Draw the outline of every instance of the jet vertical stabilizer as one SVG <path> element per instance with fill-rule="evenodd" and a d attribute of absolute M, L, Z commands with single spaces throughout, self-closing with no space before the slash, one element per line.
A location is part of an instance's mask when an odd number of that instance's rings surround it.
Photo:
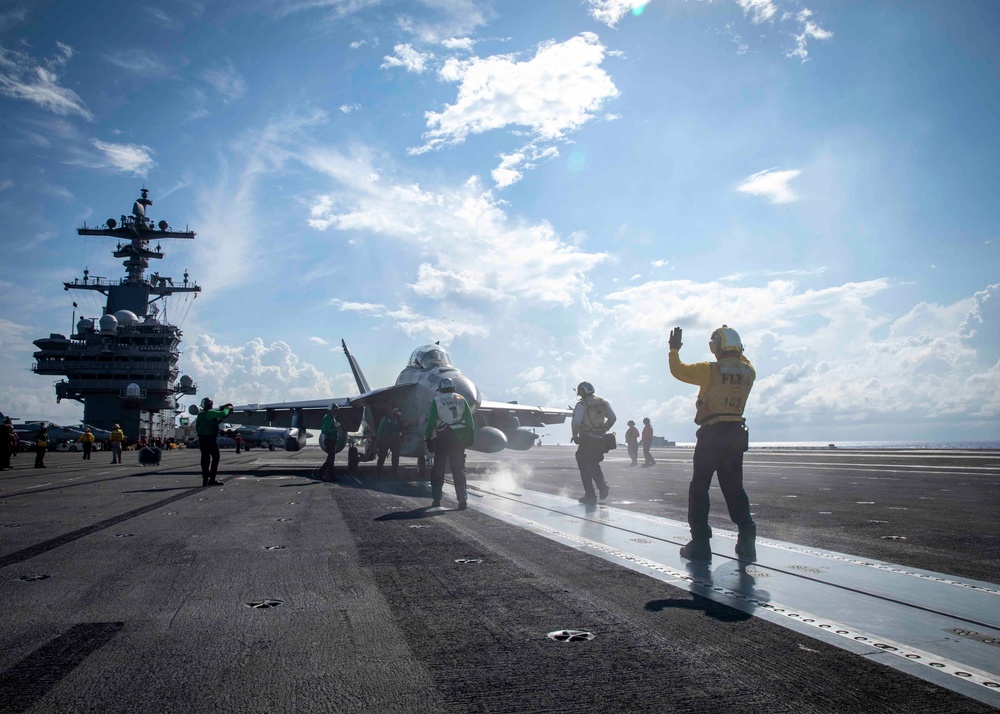
<path fill-rule="evenodd" d="M 364 394 L 369 393 L 370 389 L 366 379 L 363 374 L 356 360 L 347 347 L 346 342 L 342 338 L 342 348 L 347 358 L 358 387 L 360 394 Z"/>

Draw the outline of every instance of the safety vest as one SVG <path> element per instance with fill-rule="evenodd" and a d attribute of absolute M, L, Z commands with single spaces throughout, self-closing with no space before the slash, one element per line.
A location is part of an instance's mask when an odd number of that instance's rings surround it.
<path fill-rule="evenodd" d="M 602 398 L 595 395 L 588 395 L 583 397 L 585 408 L 580 427 L 581 432 L 604 429 L 604 425 L 607 420 L 607 411 L 608 403 Z"/>
<path fill-rule="evenodd" d="M 722 359 L 710 364 L 711 371 L 708 385 L 701 391 L 696 407 L 695 423 L 699 425 L 711 424 L 724 421 L 742 421 L 746 403 L 755 379 L 755 370 L 749 362 L 734 357 Z"/>
<path fill-rule="evenodd" d="M 464 424 L 465 411 L 467 407 L 467 402 L 458 392 L 446 392 L 435 396 L 437 420 L 437 430 L 447 427 L 454 429 L 461 428 Z"/>

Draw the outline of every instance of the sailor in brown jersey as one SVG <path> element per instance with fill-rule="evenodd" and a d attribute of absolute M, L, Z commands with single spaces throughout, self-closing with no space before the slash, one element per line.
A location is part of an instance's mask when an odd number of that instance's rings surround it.
<path fill-rule="evenodd" d="M 669 339 L 669 366 L 672 375 L 681 381 L 699 386 L 695 420 L 699 427 L 693 461 L 693 475 L 689 490 L 688 521 L 691 531 L 692 540 L 680 550 L 682 557 L 695 560 L 711 560 L 711 529 L 708 523 L 709 503 L 709 487 L 716 472 L 732 520 L 740 528 L 735 552 L 742 561 L 756 561 L 755 541 L 756 529 L 750 510 L 748 497 L 743 487 L 743 454 L 748 448 L 748 435 L 743 414 L 756 375 L 753 366 L 743 354 L 742 343 L 736 331 L 724 325 L 713 332 L 709 345 L 717 361 L 686 364 L 679 359 L 682 331 L 679 327 L 671 331 Z"/>

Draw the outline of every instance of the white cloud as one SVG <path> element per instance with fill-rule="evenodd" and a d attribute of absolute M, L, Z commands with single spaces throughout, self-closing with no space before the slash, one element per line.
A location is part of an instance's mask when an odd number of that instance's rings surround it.
<path fill-rule="evenodd" d="M 513 126 L 527 127 L 538 139 L 551 140 L 560 139 L 592 119 L 605 102 L 618 96 L 619 91 L 600 65 L 604 58 L 605 48 L 594 33 L 584 33 L 563 43 L 548 42 L 541 44 L 533 58 L 523 62 L 510 55 L 497 55 L 483 59 L 476 57 L 466 60 L 449 59 L 438 73 L 443 80 L 461 82 L 455 103 L 447 105 L 442 112 L 426 112 L 428 130 L 423 136 L 424 145 L 410 149 L 411 153 L 418 154 L 450 144 L 462 143 L 470 134 L 477 134 Z"/>
<path fill-rule="evenodd" d="M 156 164 L 152 157 L 153 150 L 149 147 L 143 145 L 125 144 L 115 144 L 94 139 L 90 142 L 105 155 L 105 160 L 98 166 L 109 166 L 121 171 L 126 171 L 144 177 Z"/>
<path fill-rule="evenodd" d="M 5 179 L 0 182 L 0 192 L 8 189 L 14 186 L 14 182 L 9 179 Z"/>
<path fill-rule="evenodd" d="M 534 168 L 542 161 L 554 158 L 559 155 L 559 149 L 554 146 L 541 146 L 533 142 L 509 154 L 500 154 L 501 162 L 499 166 L 491 171 L 491 175 L 498 188 L 504 188 L 518 182 L 523 176 L 523 170 L 529 170 Z"/>
<path fill-rule="evenodd" d="M 759 24 L 773 19 L 777 11 L 777 7 L 772 0 L 735 0 L 741 9 L 742 8 L 745 14 L 750 16 L 753 24 Z"/>
<path fill-rule="evenodd" d="M 199 385 L 199 393 L 213 398 L 216 403 L 266 403 L 280 401 L 314 399 L 358 393 L 349 374 L 329 376 L 310 364 L 301 361 L 286 343 L 279 341 L 266 345 L 262 339 L 255 338 L 240 346 L 235 347 L 219 344 L 210 335 L 200 334 L 185 348 L 185 358 L 191 375 Z"/>
<path fill-rule="evenodd" d="M 768 169 L 749 176 L 737 187 L 738 191 L 752 195 L 765 197 L 769 199 L 771 203 L 779 204 L 793 202 L 799 198 L 788 185 L 790 181 L 801 174 L 801 170 L 791 170 L 779 171 L 775 169 Z"/>
<path fill-rule="evenodd" d="M 395 310 L 380 304 L 351 302 L 334 299 L 329 303 L 342 311 L 357 312 L 376 320 L 380 319 L 387 321 L 410 337 L 415 337 L 431 341 L 439 341 L 444 346 L 449 346 L 456 337 L 466 335 L 482 337 L 489 335 L 489 329 L 477 322 L 449 317 L 432 317 L 418 313 L 408 306 L 402 305 Z"/>
<path fill-rule="evenodd" d="M 339 109 L 340 113 L 349 114 L 355 112 L 361 108 L 360 104 L 355 103 L 353 104 L 345 104 L 340 106 Z"/>
<path fill-rule="evenodd" d="M 641 14 L 643 8 L 648 5 L 650 0 L 586 0 L 589 7 L 589 14 L 598 21 L 610 27 L 614 28 L 621 19 L 630 12 Z"/>
<path fill-rule="evenodd" d="M 384 60 L 380 68 L 384 69 L 398 67 L 403 67 L 409 72 L 418 73 L 423 73 L 427 68 L 427 62 L 435 57 L 432 53 L 422 53 L 416 50 L 409 44 L 396 44 L 394 48 L 395 55 L 388 55 L 383 58 Z"/>
<path fill-rule="evenodd" d="M 417 41 L 430 44 L 441 44 L 470 35 L 478 28 L 486 24 L 493 15 L 490 5 L 479 0 L 419 0 L 420 4 L 437 13 L 433 21 L 422 20 L 417 21 L 407 16 L 400 17 L 397 22 L 402 29 L 415 37 Z"/>
<path fill-rule="evenodd" d="M 444 48 L 451 50 L 460 50 L 471 51 L 475 43 L 471 38 L 466 37 L 464 38 L 449 38 L 442 41 L 441 44 Z"/>
<path fill-rule="evenodd" d="M 366 40 L 360 40 L 356 41 L 352 41 L 349 45 L 350 49 L 359 49 L 364 46 L 368 44 Z"/>
<path fill-rule="evenodd" d="M 589 290 L 586 273 L 609 257 L 603 253 L 589 253 L 564 241 L 547 221 L 532 223 L 508 215 L 499 201 L 473 178 L 461 186 L 428 190 L 417 185 L 383 182 L 367 160 L 342 156 L 334 152 L 313 148 L 299 158 L 336 181 L 336 190 L 316 197 L 310 210 L 309 225 L 318 230 L 348 230 L 404 242 L 425 256 L 416 282 L 411 286 L 418 294 L 442 298 L 448 294 L 484 298 L 517 297 L 549 303 L 568 305 L 580 300 Z"/>
<path fill-rule="evenodd" d="M 895 289 L 891 281 L 882 279 L 804 290 L 793 282 L 775 279 L 761 286 L 728 282 L 652 281 L 610 294 L 612 322 L 594 315 L 595 327 L 582 340 L 586 343 L 576 367 L 602 377 L 599 391 L 621 403 L 620 415 L 650 410 L 670 423 L 666 430 L 684 435 L 689 431 L 695 393 L 665 372 L 666 341 L 670 328 L 679 325 L 685 330 L 682 357 L 686 363 L 711 359 L 706 343 L 712 330 L 724 322 L 738 330 L 759 373 L 747 415 L 757 438 L 769 440 L 866 438 L 874 429 L 885 438 L 924 438 L 961 423 L 979 438 L 988 438 L 1000 413 L 997 391 L 1000 368 L 1000 311 L 995 305 L 1000 286 L 991 286 L 968 299 L 945 305 L 924 302 L 901 314 L 882 308 Z M 623 353 L 653 365 L 644 393 L 654 395 L 648 405 L 635 396 L 633 387 L 647 371 L 639 366 L 623 374 L 619 362 Z"/>
<path fill-rule="evenodd" d="M 794 35 L 796 42 L 796 48 L 787 53 L 787 57 L 796 57 L 800 59 L 804 62 L 808 59 L 807 44 L 810 39 L 827 40 L 833 37 L 833 33 L 824 29 L 810 19 L 813 13 L 807 9 L 803 9 L 797 14 L 796 18 L 801 25 L 801 33 Z"/>
<path fill-rule="evenodd" d="M 325 345 L 330 344 L 326 340 L 320 337 L 314 336 L 309 337 L 309 341 L 319 345 Z"/>
<path fill-rule="evenodd" d="M 973 304 L 964 317 L 959 328 L 959 333 L 963 342 L 976 349 L 983 359 L 991 364 L 1000 362 L 1000 284 L 993 284 L 973 296 Z"/>
<path fill-rule="evenodd" d="M 117 49 L 107 54 L 105 58 L 109 63 L 132 74 L 146 78 L 159 78 L 169 76 L 172 70 L 166 61 L 156 52 L 149 48 L 139 47 L 124 49 Z"/>
<path fill-rule="evenodd" d="M 212 87 L 222 96 L 224 103 L 237 100 L 243 97 L 246 91 L 246 83 L 242 75 L 236 70 L 231 61 L 227 60 L 224 66 L 202 72 L 201 76 L 204 81 Z"/>
<path fill-rule="evenodd" d="M 47 110 L 60 115 L 77 115 L 89 120 L 93 120 L 93 116 L 80 97 L 73 91 L 59 85 L 59 71 L 63 68 L 74 53 L 70 46 L 57 42 L 59 54 L 40 63 L 25 53 L 9 50 L 0 45 L 0 93 L 12 98 L 31 102 Z"/>

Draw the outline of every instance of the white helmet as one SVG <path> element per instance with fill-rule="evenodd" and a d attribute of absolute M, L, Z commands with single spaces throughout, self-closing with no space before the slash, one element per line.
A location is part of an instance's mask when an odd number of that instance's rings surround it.
<path fill-rule="evenodd" d="M 577 390 L 577 395 L 582 397 L 595 394 L 595 390 L 592 384 L 586 381 L 583 381 L 578 385 Z"/>
<path fill-rule="evenodd" d="M 729 352 L 733 352 L 739 354 L 743 352 L 743 346 L 739 335 L 735 330 L 724 324 L 712 333 L 709 344 L 711 352 L 716 355 Z"/>
<path fill-rule="evenodd" d="M 456 389 L 455 384 L 453 380 L 449 378 L 444 378 L 439 382 L 438 392 L 454 392 Z"/>

